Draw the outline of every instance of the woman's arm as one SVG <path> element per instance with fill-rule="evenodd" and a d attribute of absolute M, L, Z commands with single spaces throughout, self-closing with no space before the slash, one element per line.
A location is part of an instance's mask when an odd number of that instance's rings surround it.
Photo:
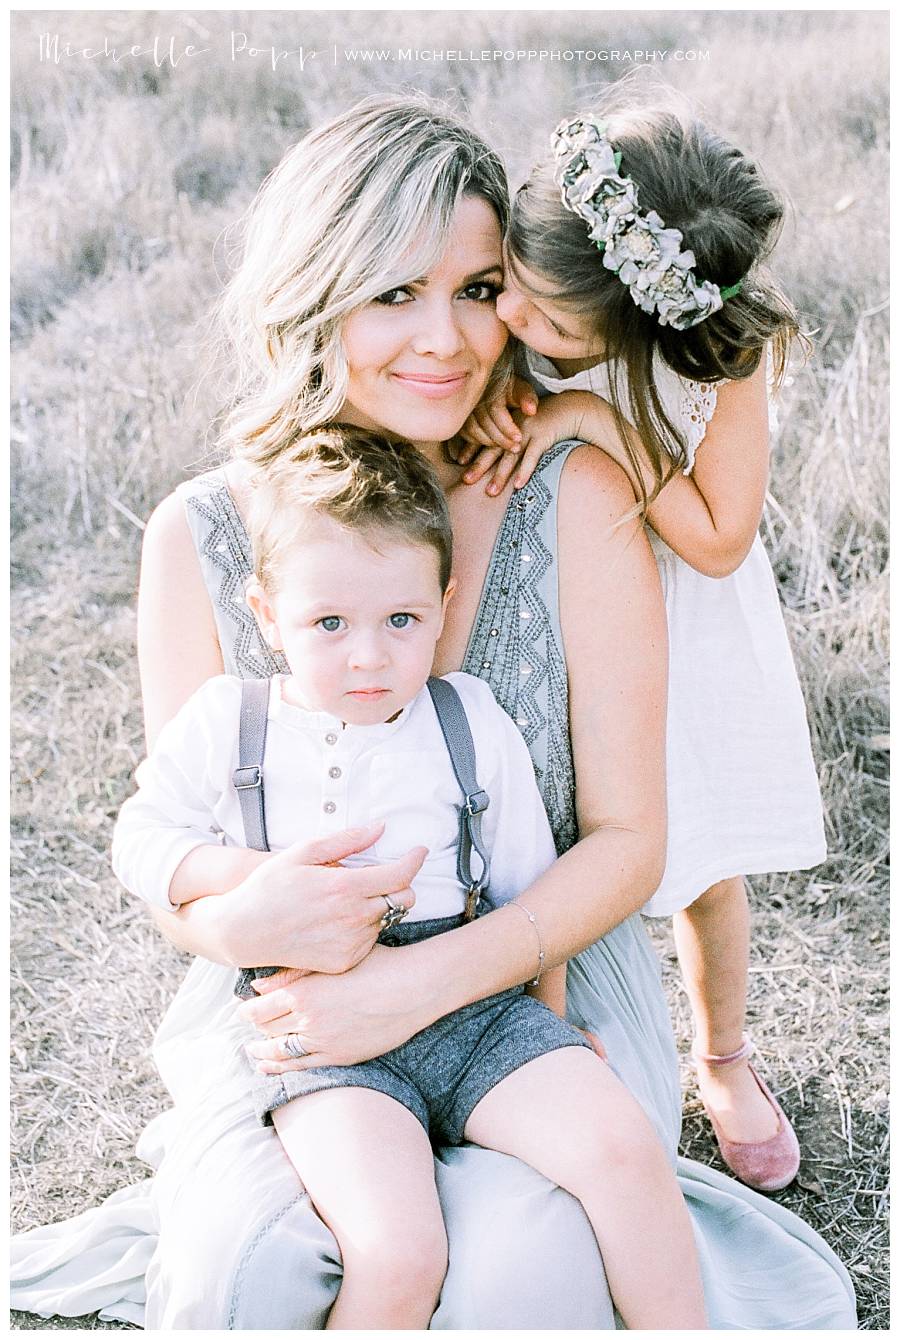
<path fill-rule="evenodd" d="M 521 894 L 521 901 L 536 917 L 548 968 L 566 961 L 640 908 L 657 888 L 665 861 L 665 801 L 664 756 L 667 667 L 666 623 L 657 567 L 638 520 L 617 524 L 633 507 L 633 491 L 622 471 L 603 454 L 588 446 L 573 450 L 564 468 L 558 505 L 561 617 L 570 688 L 570 724 L 575 763 L 580 841 Z M 307 1064 L 345 1064 L 383 1053 L 451 1010 L 535 976 L 539 948 L 533 924 L 515 908 L 502 908 L 459 929 L 400 950 L 379 948 L 341 979 L 312 975 L 286 989 L 261 983 L 261 999 L 240 1005 L 242 1014 L 272 1037 L 295 1030 L 313 1054 Z M 304 1062 L 281 1063 L 276 1042 L 261 1041 L 255 1053 L 280 1068 L 304 1068 Z"/>
<path fill-rule="evenodd" d="M 138 658 L 148 748 L 152 747 L 162 727 L 173 717 L 198 687 L 224 670 L 213 613 L 180 496 L 172 493 L 159 505 L 149 519 L 144 536 L 139 583 L 137 631 Z"/>
<path fill-rule="evenodd" d="M 526 993 L 544 1004 L 561 1018 L 565 1018 L 566 1010 L 566 989 L 567 969 L 566 964 L 562 963 L 542 973 L 537 985 L 530 983 L 526 987 Z"/>

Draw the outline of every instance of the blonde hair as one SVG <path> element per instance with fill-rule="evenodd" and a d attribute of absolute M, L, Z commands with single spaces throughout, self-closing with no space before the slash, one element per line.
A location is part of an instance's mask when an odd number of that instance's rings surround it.
<path fill-rule="evenodd" d="M 349 531 L 369 536 L 386 534 L 411 544 L 432 549 L 437 555 L 441 591 L 446 590 L 452 567 L 452 531 L 447 504 L 436 474 L 424 457 L 410 444 L 350 425 L 337 425 L 301 436 L 270 466 L 256 473 L 247 521 L 257 579 L 270 594 L 276 591 L 286 557 L 298 546 L 312 517 L 328 517 Z"/>
<path fill-rule="evenodd" d="M 263 184 L 245 218 L 243 260 L 216 309 L 222 336 L 234 357 L 235 386 L 219 437 L 226 450 L 262 466 L 274 460 L 300 434 L 339 418 L 346 394 L 348 371 L 341 344 L 342 323 L 349 314 L 388 290 L 429 272 L 442 258 L 456 206 L 463 195 L 481 196 L 493 207 L 505 232 L 509 208 L 505 173 L 500 159 L 473 131 L 431 99 L 415 98 L 369 98 L 311 132 L 289 151 Z M 504 381 L 508 371 L 503 358 L 490 386 Z"/>

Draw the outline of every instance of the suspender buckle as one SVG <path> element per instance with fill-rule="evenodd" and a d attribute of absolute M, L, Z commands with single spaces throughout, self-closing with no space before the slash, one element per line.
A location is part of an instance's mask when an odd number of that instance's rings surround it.
<path fill-rule="evenodd" d="M 483 813 L 488 807 L 490 802 L 488 794 L 484 790 L 480 790 L 465 796 L 464 811 L 471 817 Z"/>
<path fill-rule="evenodd" d="M 238 767 L 233 774 L 233 785 L 238 791 L 262 788 L 262 769 L 258 764 L 246 767 Z"/>
<path fill-rule="evenodd" d="M 484 890 L 481 885 L 471 885 L 468 889 L 466 895 L 466 901 L 464 913 L 464 920 L 467 922 L 474 920 L 477 914 L 478 906 Z"/>

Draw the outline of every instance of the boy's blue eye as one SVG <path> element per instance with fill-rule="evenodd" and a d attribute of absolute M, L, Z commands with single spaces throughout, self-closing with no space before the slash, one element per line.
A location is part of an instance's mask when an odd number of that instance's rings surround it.
<path fill-rule="evenodd" d="M 318 621 L 318 625 L 326 632 L 334 632 L 339 631 L 342 625 L 343 621 L 339 616 L 326 616 Z"/>
<path fill-rule="evenodd" d="M 406 613 L 397 613 L 390 616 L 388 621 L 391 627 L 398 629 L 405 629 L 415 620 L 413 615 Z"/>

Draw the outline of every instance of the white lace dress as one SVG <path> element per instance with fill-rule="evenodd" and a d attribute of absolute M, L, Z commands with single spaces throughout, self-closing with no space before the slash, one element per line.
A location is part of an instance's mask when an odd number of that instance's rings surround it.
<path fill-rule="evenodd" d="M 773 571 L 759 535 L 741 566 L 727 578 L 709 578 L 695 571 L 651 532 L 665 594 L 670 644 L 667 768 L 669 818 L 667 864 L 662 884 L 643 911 L 649 916 L 666 916 L 687 906 L 715 882 L 731 876 L 808 869 L 823 860 L 826 853 L 821 801 L 811 750 L 805 708 L 782 615 Z M 659 361 L 655 382 L 668 417 L 684 431 L 690 470 L 716 406 L 716 387 L 683 379 Z M 527 376 L 540 391 L 588 390 L 609 400 L 612 364 L 606 363 L 564 379 L 546 358 L 527 350 Z M 627 406 L 624 384 L 620 383 L 621 402 Z"/>

